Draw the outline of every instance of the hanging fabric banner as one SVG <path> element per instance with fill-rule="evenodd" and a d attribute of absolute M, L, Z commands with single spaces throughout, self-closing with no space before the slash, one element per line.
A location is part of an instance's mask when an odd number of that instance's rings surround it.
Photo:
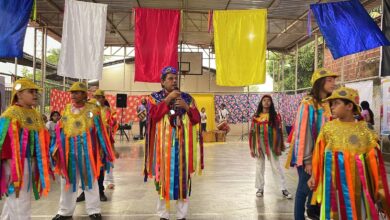
<path fill-rule="evenodd" d="M 214 11 L 213 16 L 214 37 L 216 58 L 217 78 L 217 85 L 222 86 L 246 86 L 250 85 L 261 84 L 265 82 L 266 64 L 266 50 L 267 42 L 266 38 L 267 34 L 267 9 L 258 9 L 256 10 L 242 10 Z"/>
<path fill-rule="evenodd" d="M 201 111 L 202 108 L 205 108 L 205 112 L 207 117 L 207 129 L 208 131 L 213 130 L 215 130 L 215 112 L 214 99 L 214 95 L 210 94 L 191 94 L 191 95 L 195 100 L 196 105 L 199 111 Z"/>
<path fill-rule="evenodd" d="M 383 135 L 390 135 L 390 78 L 388 77 L 382 79 L 382 110 L 383 118 L 382 116 L 381 133 Z"/>
<path fill-rule="evenodd" d="M 12 57 L 23 58 L 23 52 L 24 40 L 26 32 L 27 26 L 31 12 L 33 4 L 33 0 L 2 0 L 0 3 L 0 58 L 14 58 Z"/>
<path fill-rule="evenodd" d="M 71 0 L 65 0 L 65 8 L 63 26 L 61 50 L 58 66 L 58 75 L 68 77 L 80 79 L 101 79 L 102 75 L 104 52 L 105 36 L 106 32 L 107 4 L 100 4 Z"/>
<path fill-rule="evenodd" d="M 351 1 L 332 2 L 328 3 L 314 4 L 310 6 L 321 32 L 323 35 L 334 59 L 336 59 L 348 55 L 372 49 L 381 46 L 390 45 L 390 43 L 386 38 L 377 25 L 358 0 L 349 0 Z"/>
<path fill-rule="evenodd" d="M 390 1 L 383 1 L 383 7 L 382 26 L 382 30 L 387 38 L 388 39 L 390 39 Z M 390 76 L 390 46 L 384 46 L 382 52 L 382 56 L 381 71 L 381 75 L 384 76 Z"/>
<path fill-rule="evenodd" d="M 161 70 L 166 66 L 172 66 L 177 68 L 178 64 L 178 41 L 180 18 L 180 11 L 178 10 L 136 8 L 135 13 L 135 81 L 144 82 L 160 82 Z"/>

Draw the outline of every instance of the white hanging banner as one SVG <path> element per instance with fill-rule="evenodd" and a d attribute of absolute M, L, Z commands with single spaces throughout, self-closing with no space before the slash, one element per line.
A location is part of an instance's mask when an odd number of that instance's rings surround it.
<path fill-rule="evenodd" d="M 381 134 L 384 135 L 389 135 L 390 133 L 390 78 L 386 78 L 382 80 L 382 96 L 383 114 L 381 128 Z"/>
<path fill-rule="evenodd" d="M 373 106 L 373 80 L 366 80 L 368 81 L 363 81 L 359 82 L 349 83 L 345 84 L 346 87 L 349 87 L 354 89 L 358 91 L 359 95 L 360 102 L 365 101 L 366 101 L 371 105 L 369 106 Z"/>
<path fill-rule="evenodd" d="M 71 0 L 66 0 L 65 6 L 63 26 L 61 52 L 58 67 L 58 75 L 68 77 L 82 79 L 101 79 L 102 77 L 103 60 L 106 29 L 107 9 L 107 4 L 101 4 L 93 3 Z"/>

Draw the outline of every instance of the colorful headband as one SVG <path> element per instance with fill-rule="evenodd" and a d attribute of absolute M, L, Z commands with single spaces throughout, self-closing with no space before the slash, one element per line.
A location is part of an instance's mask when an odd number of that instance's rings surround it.
<path fill-rule="evenodd" d="M 164 68 L 163 69 L 161 72 L 162 73 L 161 78 L 164 78 L 162 77 L 170 73 L 171 74 L 177 74 L 177 72 L 176 68 L 175 68 L 171 66 L 168 66 Z"/>

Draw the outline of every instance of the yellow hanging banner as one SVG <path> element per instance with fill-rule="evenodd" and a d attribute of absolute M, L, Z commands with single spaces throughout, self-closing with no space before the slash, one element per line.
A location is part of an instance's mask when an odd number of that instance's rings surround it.
<path fill-rule="evenodd" d="M 216 73 L 217 85 L 222 86 L 245 86 L 259 84 L 263 84 L 265 81 L 266 68 L 267 28 L 267 9 L 257 9 L 255 10 L 240 10 L 214 11 L 213 19 L 214 33 L 214 39 L 216 58 Z"/>
<path fill-rule="evenodd" d="M 196 105 L 199 111 L 200 112 L 202 108 L 205 108 L 207 119 L 206 127 L 207 131 L 215 130 L 215 110 L 214 99 L 214 95 L 210 94 L 191 94 L 191 95 L 195 100 Z"/>

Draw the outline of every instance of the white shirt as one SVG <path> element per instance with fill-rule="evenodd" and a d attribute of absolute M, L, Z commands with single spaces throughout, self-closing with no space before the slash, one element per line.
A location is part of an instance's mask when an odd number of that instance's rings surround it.
<path fill-rule="evenodd" d="M 204 113 L 200 112 L 201 119 L 201 123 L 206 123 L 207 122 L 207 118 L 206 113 Z"/>
<path fill-rule="evenodd" d="M 229 111 L 228 113 L 227 109 L 222 109 L 224 110 L 219 110 L 219 120 L 220 122 L 228 119 Z"/>
<path fill-rule="evenodd" d="M 49 121 L 46 123 L 46 127 L 49 131 L 52 136 L 55 136 L 55 129 L 56 123 L 52 121 Z"/>

